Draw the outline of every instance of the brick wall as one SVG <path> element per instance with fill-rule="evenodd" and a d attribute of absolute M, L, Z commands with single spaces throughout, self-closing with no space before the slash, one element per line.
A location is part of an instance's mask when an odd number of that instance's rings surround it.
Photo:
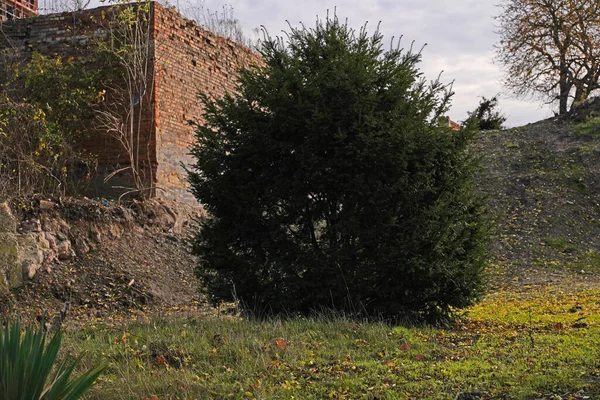
<path fill-rule="evenodd" d="M 200 120 L 202 113 L 202 105 L 198 98 L 198 93 L 203 92 L 213 97 L 222 97 L 225 93 L 235 90 L 237 71 L 240 67 L 259 60 L 257 56 L 245 48 L 200 28 L 194 23 L 184 18 L 173 10 L 165 8 L 154 2 L 155 42 L 156 99 L 158 103 L 156 109 L 157 145 L 158 168 L 157 173 L 157 184 L 165 190 L 158 190 L 157 196 L 185 201 L 194 201 L 187 189 L 186 175 L 180 163 L 190 164 L 189 147 L 194 138 L 193 129 L 188 125 L 188 120 Z"/>
<path fill-rule="evenodd" d="M 0 47 L 4 52 L 7 48 L 25 55 L 34 51 L 38 51 L 43 54 L 76 55 L 96 38 L 106 37 L 106 31 L 101 24 L 103 14 L 111 7 L 100 7 L 95 9 L 76 12 L 69 12 L 39 16 L 24 19 L 0 22 L 0 28 L 3 32 L 0 36 Z"/>
<path fill-rule="evenodd" d="M 37 15 L 38 5 L 37 0 L 2 0 L 0 3 L 0 21 L 16 19 L 25 18 Z"/>

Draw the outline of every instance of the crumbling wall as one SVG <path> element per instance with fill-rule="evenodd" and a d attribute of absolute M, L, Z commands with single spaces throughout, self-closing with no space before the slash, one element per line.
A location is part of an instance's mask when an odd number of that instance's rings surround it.
<path fill-rule="evenodd" d="M 7 204 L 2 204 L 0 207 L 0 295 L 8 293 L 10 288 L 18 287 L 22 283 L 21 272 L 18 261 L 18 244 L 16 236 L 16 223 Z"/>
<path fill-rule="evenodd" d="M 113 7 L 108 6 L 87 10 L 46 15 L 0 23 L 0 48 L 1 62 L 27 62 L 35 51 L 46 56 L 80 57 L 93 50 L 100 40 L 105 40 L 110 36 L 107 27 L 109 17 L 117 12 Z M 81 145 L 87 151 L 97 156 L 98 165 L 101 172 L 109 172 L 128 162 L 128 156 L 121 145 L 113 138 L 98 131 L 95 126 L 90 126 L 89 136 L 82 139 Z M 146 125 L 150 126 L 153 124 L 143 121 Z"/>
<path fill-rule="evenodd" d="M 214 98 L 222 97 L 226 93 L 235 91 L 237 73 L 240 68 L 259 61 L 259 57 L 246 48 L 226 39 L 217 36 L 199 27 L 192 21 L 186 19 L 172 9 L 166 9 L 154 2 L 155 42 L 156 99 L 157 155 L 158 159 L 157 184 L 165 190 L 159 190 L 157 196 L 188 202 L 196 201 L 187 189 L 187 176 L 180 163 L 188 165 L 192 163 L 188 148 L 194 139 L 194 131 L 187 121 L 192 120 L 200 120 L 204 108 L 197 94 L 203 92 Z"/>
<path fill-rule="evenodd" d="M 146 99 L 141 121 L 141 139 L 139 146 L 142 160 L 151 166 L 152 180 L 157 187 L 156 196 L 167 199 L 195 203 L 193 196 L 189 193 L 186 174 L 182 164 L 192 164 L 189 148 L 194 139 L 194 132 L 188 121 L 193 120 L 200 121 L 203 107 L 197 95 L 202 92 L 216 98 L 235 90 L 237 73 L 240 68 L 259 61 L 259 57 L 246 48 L 203 29 L 174 11 L 154 2 L 151 7 L 153 28 L 152 41 L 152 90 L 145 94 Z M 89 10 L 47 15 L 39 17 L 0 23 L 0 53 L 26 56 L 34 51 L 47 55 L 79 56 L 100 39 L 108 38 L 107 21 L 119 6 L 107 6 Z M 83 147 L 89 152 L 98 156 L 99 172 L 107 173 L 129 165 L 129 159 L 123 148 L 116 140 L 95 130 L 90 138 L 83 141 Z M 101 187 L 94 195 L 103 195 L 107 187 Z"/>
<path fill-rule="evenodd" d="M 0 4 L 0 21 L 31 17 L 32 16 L 37 15 L 38 5 L 38 0 L 3 0 Z"/>

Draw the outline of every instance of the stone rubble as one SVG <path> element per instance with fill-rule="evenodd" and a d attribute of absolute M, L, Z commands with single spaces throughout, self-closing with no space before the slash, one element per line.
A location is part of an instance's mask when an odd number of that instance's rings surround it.
<path fill-rule="evenodd" d="M 44 266 L 49 269 L 51 263 L 57 260 L 67 260 L 76 256 L 72 243 L 68 235 L 60 231 L 54 232 L 44 231 L 41 221 L 34 218 L 25 220 L 18 224 L 7 203 L 2 203 L 0 207 L 0 295 L 7 295 L 11 289 L 19 288 L 29 279 L 33 279 L 38 271 Z M 89 251 L 89 246 L 82 240 L 81 248 L 83 253 Z M 45 209 L 54 207 L 46 202 Z M 69 230 L 65 225 L 64 229 Z"/>

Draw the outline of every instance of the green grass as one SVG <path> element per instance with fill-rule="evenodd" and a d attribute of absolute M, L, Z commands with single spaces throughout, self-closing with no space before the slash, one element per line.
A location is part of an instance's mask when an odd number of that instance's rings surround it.
<path fill-rule="evenodd" d="M 566 290 L 558 287 L 526 288 L 519 292 L 500 292 L 490 295 L 448 329 L 394 327 L 382 323 L 358 322 L 339 317 L 259 321 L 231 317 L 183 318 L 127 322 L 120 328 L 111 328 L 100 325 L 72 332 L 66 336 L 65 345 L 70 352 L 87 354 L 82 368 L 107 360 L 109 367 L 86 399 L 222 399 L 226 398 L 295 399 L 387 399 L 410 398 L 452 399 L 459 392 L 481 392 L 487 398 L 502 396 L 517 399 L 554 393 L 574 393 L 582 389 L 591 394 L 600 394 L 600 387 L 595 383 L 600 372 L 599 350 L 600 346 L 600 290 L 571 285 Z"/>
<path fill-rule="evenodd" d="M 576 137 L 585 136 L 590 136 L 595 137 L 600 134 L 600 116 L 590 115 L 585 121 L 576 125 L 573 133 Z"/>
<path fill-rule="evenodd" d="M 547 245 L 556 251 L 562 253 L 573 253 L 579 251 L 578 247 L 563 238 L 559 238 L 548 236 L 544 240 Z"/>
<path fill-rule="evenodd" d="M 593 155 L 599 151 L 600 150 L 598 144 L 593 142 L 582 142 L 578 147 L 578 152 L 583 155 Z"/>

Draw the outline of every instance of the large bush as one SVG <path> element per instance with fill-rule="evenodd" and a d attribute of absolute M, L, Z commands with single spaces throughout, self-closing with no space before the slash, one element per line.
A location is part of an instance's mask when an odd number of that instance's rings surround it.
<path fill-rule="evenodd" d="M 205 123 L 196 125 L 198 139 L 192 150 L 196 161 L 190 172 L 191 190 L 212 216 L 203 223 L 195 242 L 195 252 L 201 256 L 197 272 L 207 293 L 215 301 L 238 298 L 255 310 L 263 312 L 306 312 L 325 307 L 392 317 L 446 315 L 455 307 L 469 306 L 480 293 L 485 231 L 480 200 L 473 192 L 472 180 L 476 165 L 467 149 L 472 133 L 469 129 L 455 133 L 437 123 L 448 107 L 450 93 L 438 80 L 428 85 L 417 68 L 422 54 L 404 51 L 397 45 L 384 52 L 382 34 L 368 35 L 365 29 L 356 32 L 333 17 L 309 29 L 292 29 L 285 39 L 266 38 L 260 48 L 264 62 L 240 73 L 238 92 L 213 101 L 205 97 Z"/>

